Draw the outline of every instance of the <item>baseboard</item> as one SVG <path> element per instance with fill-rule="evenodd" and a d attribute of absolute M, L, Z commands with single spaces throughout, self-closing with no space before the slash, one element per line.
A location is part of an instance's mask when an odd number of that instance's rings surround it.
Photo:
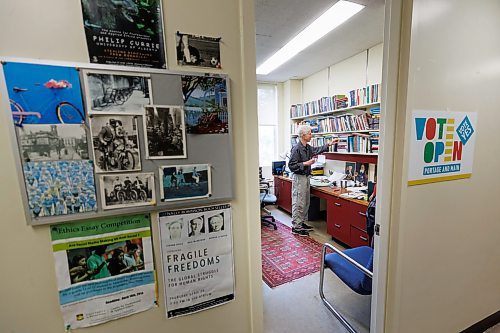
<path fill-rule="evenodd" d="M 483 333 L 483 332 L 499 323 L 500 323 L 500 311 L 497 311 L 497 312 L 480 321 L 477 323 L 462 331 L 459 333 Z"/>

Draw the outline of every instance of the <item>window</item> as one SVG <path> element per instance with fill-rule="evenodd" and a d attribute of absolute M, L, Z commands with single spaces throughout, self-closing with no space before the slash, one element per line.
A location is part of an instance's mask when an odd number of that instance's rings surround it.
<path fill-rule="evenodd" d="M 277 122 L 278 116 L 277 89 L 276 85 L 266 84 L 258 84 L 258 112 L 259 134 L 259 166 L 271 166 L 272 161 L 277 160 L 277 146 L 278 142 L 277 137 Z"/>

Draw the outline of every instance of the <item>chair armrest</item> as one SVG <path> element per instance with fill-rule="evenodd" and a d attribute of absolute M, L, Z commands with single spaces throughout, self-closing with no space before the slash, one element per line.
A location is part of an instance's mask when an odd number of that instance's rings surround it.
<path fill-rule="evenodd" d="M 338 254 L 343 258 L 353 265 L 367 276 L 371 278 L 373 278 L 373 272 L 370 271 L 361 265 L 353 259 L 332 245 L 328 243 L 324 243 L 322 249 L 322 264 L 324 267 L 324 263 L 326 254 L 326 250 L 329 249 Z"/>

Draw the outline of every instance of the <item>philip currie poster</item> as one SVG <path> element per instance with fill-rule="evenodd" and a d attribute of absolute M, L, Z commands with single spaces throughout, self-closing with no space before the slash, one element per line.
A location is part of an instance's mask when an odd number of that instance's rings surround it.
<path fill-rule="evenodd" d="M 93 63 L 166 69 L 166 60 L 164 48 L 161 0 L 81 0 L 83 15 L 83 20 L 90 60 Z"/>
<path fill-rule="evenodd" d="M 153 308 L 157 306 L 155 275 L 151 235 L 150 215 L 135 215 L 133 216 L 116 217 L 84 222 L 53 225 L 50 229 L 55 263 L 59 300 L 66 330 L 96 325 Z"/>
<path fill-rule="evenodd" d="M 234 299 L 234 275 L 232 233 L 231 208 L 229 204 L 161 212 L 159 213 L 160 235 L 165 296 L 167 319 L 196 312 L 224 304 Z"/>
<path fill-rule="evenodd" d="M 477 112 L 426 111 L 419 110 L 412 113 L 412 126 L 410 142 L 410 154 L 408 180 L 408 185 L 417 185 L 468 178 L 472 176 L 476 132 Z"/>

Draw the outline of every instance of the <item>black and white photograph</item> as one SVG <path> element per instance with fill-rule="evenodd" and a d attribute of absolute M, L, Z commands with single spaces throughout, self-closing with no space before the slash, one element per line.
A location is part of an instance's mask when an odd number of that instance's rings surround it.
<path fill-rule="evenodd" d="M 154 173 L 127 173 L 125 174 L 101 175 L 99 178 L 100 184 L 102 206 L 104 210 L 111 209 L 141 206 L 156 205 L 155 190 Z"/>
<path fill-rule="evenodd" d="M 139 146 L 137 116 L 121 115 L 95 115 L 90 118 L 90 125 L 92 136 L 94 159 L 96 173 L 111 172 L 136 171 L 141 171 L 141 166 L 140 151 Z"/>
<path fill-rule="evenodd" d="M 97 72 L 93 71 L 85 71 L 83 75 L 85 89 L 86 103 L 88 114 L 143 114 L 145 105 L 152 104 L 151 82 L 149 74 L 129 73 L 101 71 Z"/>
<path fill-rule="evenodd" d="M 210 233 L 219 232 L 224 230 L 224 214 L 225 213 L 221 212 L 220 213 L 208 217 L 209 234 Z"/>
<path fill-rule="evenodd" d="M 196 66 L 200 67 L 221 68 L 220 55 L 220 38 L 207 37 L 188 34 L 177 32 L 176 36 L 177 50 L 177 61 L 179 65 Z"/>
<path fill-rule="evenodd" d="M 209 164 L 195 164 L 193 165 L 187 165 L 165 166 L 160 167 L 159 174 L 161 178 L 161 201 L 173 201 L 190 199 L 203 198 L 209 197 L 211 194 L 211 172 Z"/>
<path fill-rule="evenodd" d="M 187 158 L 186 143 L 186 136 L 184 116 L 184 109 L 180 106 L 158 106 L 152 105 L 145 107 L 145 115 L 144 130 L 145 136 L 146 158 L 151 159 L 168 159 Z"/>
<path fill-rule="evenodd" d="M 85 126 L 77 124 L 39 125 L 27 125 L 20 127 L 16 127 L 19 143 L 21 156 L 24 163 L 28 162 L 45 161 L 72 160 L 89 160 L 89 154 Z"/>

